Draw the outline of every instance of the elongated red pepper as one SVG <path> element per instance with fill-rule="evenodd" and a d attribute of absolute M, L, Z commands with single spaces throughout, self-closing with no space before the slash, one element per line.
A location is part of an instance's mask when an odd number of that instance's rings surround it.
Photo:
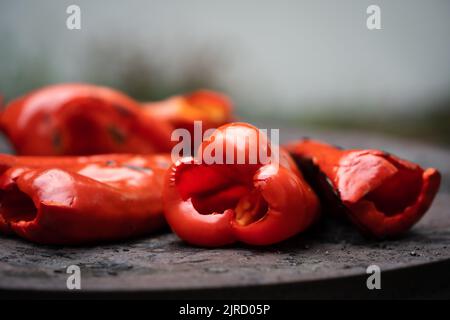
<path fill-rule="evenodd" d="M 388 153 L 377 150 L 344 150 L 316 141 L 307 139 L 302 141 L 292 143 L 285 147 L 297 159 L 303 170 L 311 172 L 311 165 L 317 166 L 320 172 L 316 172 L 312 178 L 316 180 L 316 185 L 320 194 L 325 195 L 328 200 L 332 200 L 333 196 L 328 196 L 334 193 L 334 198 L 338 200 L 351 221 L 365 233 L 380 238 L 396 236 L 408 230 L 423 216 L 430 206 L 439 188 L 440 182 L 440 173 L 434 168 L 423 169 L 416 164 L 396 157 Z M 325 175 L 327 182 L 320 178 L 320 174 Z M 340 205 L 334 201 L 333 206 Z"/>
<path fill-rule="evenodd" d="M 172 131 L 171 126 L 160 119 L 156 119 L 143 111 L 139 104 L 124 94 L 109 88 L 85 84 L 61 84 L 46 87 L 32 92 L 9 103 L 0 118 L 0 127 L 9 138 L 18 154 L 23 155 L 82 155 L 112 153 L 138 153 L 147 154 L 159 152 L 169 152 L 173 145 L 170 139 Z"/>
<path fill-rule="evenodd" d="M 183 158 L 172 166 L 168 172 L 163 193 L 165 216 L 173 231 L 182 239 L 192 244 L 210 247 L 220 246 L 239 241 L 254 245 L 268 245 L 282 241 L 308 228 L 315 220 L 319 213 L 318 199 L 297 169 L 294 162 L 285 151 L 280 150 L 279 162 L 267 162 L 258 156 L 257 161 L 251 162 L 250 158 L 254 151 L 259 155 L 260 150 L 268 150 L 267 154 L 274 152 L 265 136 L 259 136 L 259 129 L 244 123 L 232 123 L 218 128 L 213 135 L 200 146 L 199 153 L 202 163 L 192 158 Z M 210 150 L 223 164 L 207 162 L 206 156 Z M 244 161 L 231 163 L 226 161 L 231 155 L 238 159 L 238 154 L 244 155 Z M 218 150 L 223 150 L 223 156 L 217 156 Z"/>
<path fill-rule="evenodd" d="M 170 164 L 170 157 L 166 155 L 139 156 L 122 154 L 118 155 L 111 154 L 88 157 L 16 157 L 8 155 L 0 155 L 0 231 L 7 234 L 14 233 L 33 242 L 49 244 L 78 244 L 129 238 L 149 233 L 161 228 L 165 223 L 162 211 L 162 187 L 166 171 Z"/>
<path fill-rule="evenodd" d="M 144 103 L 144 111 L 154 117 L 169 122 L 175 128 L 183 128 L 188 129 L 192 134 L 194 131 L 194 121 L 201 121 L 203 130 L 215 128 L 230 122 L 233 120 L 232 112 L 233 108 L 232 103 L 228 97 L 220 93 L 208 90 L 199 90 L 185 95 L 175 96 L 163 101 Z"/>

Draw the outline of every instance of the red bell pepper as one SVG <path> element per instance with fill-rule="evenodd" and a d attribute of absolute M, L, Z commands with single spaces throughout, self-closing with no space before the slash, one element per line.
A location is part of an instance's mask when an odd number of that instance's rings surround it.
<path fill-rule="evenodd" d="M 232 113 L 233 107 L 232 103 L 228 97 L 220 93 L 208 90 L 199 90 L 188 94 L 172 97 L 163 101 L 144 103 L 144 111 L 148 114 L 154 117 L 170 123 L 175 128 L 184 128 L 188 130 L 192 133 L 194 132 L 194 121 L 202 121 L 202 127 L 203 131 L 212 128 L 216 128 L 233 120 Z"/>
<path fill-rule="evenodd" d="M 172 129 L 170 125 L 142 111 L 140 104 L 124 94 L 109 88 L 85 84 L 61 84 L 46 87 L 32 92 L 9 103 L 0 118 L 0 127 L 9 138 L 18 154 L 23 155 L 80 155 L 114 153 L 138 153 L 147 154 L 159 152 L 170 152 L 173 145 L 170 139 Z"/>
<path fill-rule="evenodd" d="M 171 162 L 169 155 L 158 155 L 144 156 L 119 154 L 86 157 L 16 157 L 8 155 L 0 155 L 0 232 L 8 234 L 14 233 L 33 242 L 48 244 L 78 244 L 129 238 L 145 234 L 159 229 L 165 225 L 162 209 L 162 189 L 165 173 Z"/>
<path fill-rule="evenodd" d="M 285 240 L 308 228 L 319 215 L 319 204 L 316 195 L 305 181 L 290 157 L 284 150 L 280 150 L 279 162 L 265 162 L 259 157 L 253 164 L 249 161 L 252 151 L 249 147 L 257 145 L 256 153 L 267 148 L 269 155 L 273 151 L 268 140 L 259 136 L 259 130 L 251 125 L 242 123 L 232 123 L 218 128 L 208 140 L 204 141 L 200 147 L 197 159 L 189 157 L 183 158 L 173 165 L 168 171 L 163 193 L 165 217 L 174 232 L 182 239 L 191 244 L 209 247 L 223 246 L 238 241 L 253 245 L 269 245 Z M 244 164 L 210 163 L 205 161 L 206 150 L 218 149 L 222 146 L 224 161 L 232 154 L 237 160 L 239 152 L 245 156 Z"/>
<path fill-rule="evenodd" d="M 408 231 L 423 216 L 430 206 L 439 188 L 440 182 L 440 173 L 434 168 L 423 169 L 418 165 L 385 152 L 377 150 L 343 150 L 327 144 L 307 139 L 289 144 L 286 148 L 298 162 L 302 170 L 312 172 L 311 165 L 316 166 L 320 171 L 315 173 L 313 177 L 318 193 L 325 196 L 328 202 L 334 198 L 340 201 L 341 207 L 350 220 L 365 233 L 378 238 L 392 237 Z M 319 177 L 324 174 L 325 180 Z M 336 203 L 332 204 L 336 209 Z"/>

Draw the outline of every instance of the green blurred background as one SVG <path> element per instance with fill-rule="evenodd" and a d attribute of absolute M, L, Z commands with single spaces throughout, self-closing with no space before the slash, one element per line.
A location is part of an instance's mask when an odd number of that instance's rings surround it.
<path fill-rule="evenodd" d="M 295 126 L 378 132 L 450 146 L 450 1 L 368 1 L 362 0 L 328 1 L 186 0 L 128 1 L 2 0 L 0 4 L 0 91 L 6 101 L 35 88 L 53 83 L 79 81 L 108 85 L 122 90 L 139 100 L 155 100 L 198 88 L 210 88 L 224 91 L 234 99 L 239 116 L 248 121 L 273 121 L 290 127 Z M 366 9 L 371 3 L 381 6 L 382 30 L 369 31 L 366 27 Z M 68 16 L 65 9 L 72 4 L 80 5 L 82 30 L 68 30 L 65 23 Z"/>

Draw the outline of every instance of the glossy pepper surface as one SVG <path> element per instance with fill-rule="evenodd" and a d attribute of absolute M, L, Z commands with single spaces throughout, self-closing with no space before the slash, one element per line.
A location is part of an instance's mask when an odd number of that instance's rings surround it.
<path fill-rule="evenodd" d="M 140 104 L 119 91 L 104 87 L 85 84 L 60 84 L 41 88 L 9 103 L 0 116 L 0 127 L 10 140 L 18 155 L 81 155 L 115 153 L 137 153 L 148 154 L 160 152 L 170 152 L 172 145 L 170 138 L 172 130 L 171 126 L 160 119 L 156 119 L 150 115 L 142 111 Z"/>
<path fill-rule="evenodd" d="M 340 206 L 353 223 L 365 233 L 378 238 L 392 237 L 400 234 L 408 230 L 423 216 L 430 206 L 439 188 L 440 182 L 440 173 L 434 168 L 423 169 L 418 165 L 385 152 L 377 150 L 342 150 L 336 147 L 317 141 L 307 139 L 286 145 L 287 149 L 305 171 L 311 171 L 311 164 L 318 169 L 311 179 L 316 179 L 316 185 L 318 192 L 326 197 L 331 206 Z M 339 202 L 333 202 L 333 198 Z"/>
<path fill-rule="evenodd" d="M 165 225 L 162 209 L 162 187 L 165 173 L 170 164 L 170 157 L 166 155 L 154 155 L 144 156 L 120 154 L 79 157 L 16 157 L 8 155 L 0 155 L 0 232 L 7 234 L 16 234 L 33 242 L 49 244 L 78 244 L 121 239 L 143 235 L 161 228 Z"/>
<path fill-rule="evenodd" d="M 192 134 L 194 131 L 194 121 L 201 121 L 203 131 L 213 128 L 217 128 L 233 120 L 233 105 L 230 99 L 225 95 L 221 93 L 209 90 L 198 90 L 187 94 L 171 97 L 163 101 L 143 103 L 144 111 L 148 114 L 154 117 L 170 123 L 175 128 L 183 128 L 189 130 Z"/>
<path fill-rule="evenodd" d="M 218 128 L 209 139 L 204 141 L 200 146 L 197 158 L 183 158 L 174 164 L 168 171 L 163 194 L 165 216 L 173 231 L 182 239 L 194 245 L 210 247 L 222 246 L 238 241 L 253 245 L 268 245 L 282 241 L 308 228 L 317 219 L 319 212 L 319 204 L 316 195 L 305 181 L 288 154 L 281 149 L 277 161 L 267 161 L 258 155 L 255 162 L 249 161 L 254 151 L 259 155 L 259 150 L 267 150 L 266 155 L 272 155 L 275 151 L 265 135 L 259 135 L 260 131 L 251 125 L 243 123 L 232 123 Z M 209 153 L 214 155 L 216 161 L 206 160 Z M 243 156 L 240 162 L 236 161 L 239 154 Z M 229 161 L 232 154 L 235 162 Z"/>

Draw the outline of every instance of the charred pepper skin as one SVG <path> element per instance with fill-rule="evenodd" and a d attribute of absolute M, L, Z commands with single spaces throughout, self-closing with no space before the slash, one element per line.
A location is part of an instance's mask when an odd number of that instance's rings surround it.
<path fill-rule="evenodd" d="M 325 197 L 329 204 L 333 202 L 330 207 L 340 207 L 352 222 L 365 234 L 379 239 L 395 237 L 407 231 L 422 218 L 431 205 L 439 189 L 441 178 L 440 173 L 434 168 L 423 169 L 418 165 L 385 152 L 377 150 L 345 150 L 317 141 L 307 139 L 291 143 L 285 147 L 305 171 L 312 171 L 310 164 L 318 168 L 313 177 L 318 193 Z"/>
<path fill-rule="evenodd" d="M 177 162 L 168 170 L 163 194 L 165 216 L 172 230 L 183 240 L 194 245 L 206 247 L 219 247 L 239 241 L 251 245 L 270 245 L 287 239 L 305 230 L 319 217 L 319 204 L 317 196 L 303 178 L 290 156 L 281 149 L 279 162 L 263 163 L 260 158 L 255 164 L 212 164 L 200 163 L 191 157 L 183 158 Z M 202 155 L 210 147 L 229 144 L 233 153 L 243 152 L 248 156 L 253 132 L 260 133 L 257 128 L 245 123 L 232 123 L 218 128 L 209 139 L 203 142 L 198 152 Z M 259 140 L 257 145 L 269 148 L 268 141 Z M 248 137 L 250 142 L 244 146 L 236 143 Z M 224 134 L 230 128 L 232 133 Z"/>
<path fill-rule="evenodd" d="M 140 104 L 121 92 L 105 87 L 86 84 L 73 83 L 48 86 L 32 92 L 9 103 L 0 116 L 0 127 L 10 140 L 18 155 L 83 155 L 113 153 L 134 153 L 149 154 L 161 152 L 170 152 L 173 145 L 170 138 L 172 130 L 170 125 L 143 112 Z"/>
<path fill-rule="evenodd" d="M 88 157 L 17 157 L 6 155 L 0 155 L 0 232 L 7 234 L 15 234 L 35 243 L 63 245 L 73 245 L 125 239 L 150 233 L 166 226 L 162 210 L 162 187 L 166 170 L 171 164 L 169 155 L 155 155 L 145 156 L 120 154 L 118 155 L 103 155 Z"/>

